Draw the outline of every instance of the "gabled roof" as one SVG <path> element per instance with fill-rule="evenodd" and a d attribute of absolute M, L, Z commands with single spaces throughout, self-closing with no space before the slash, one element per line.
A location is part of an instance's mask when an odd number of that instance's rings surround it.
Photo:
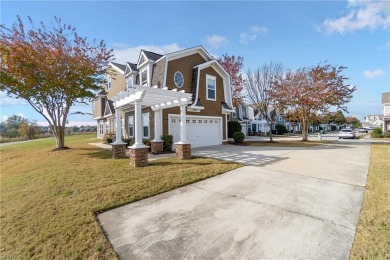
<path fill-rule="evenodd" d="M 137 68 L 139 68 L 141 64 L 145 63 L 147 61 L 156 61 L 162 57 L 163 57 L 163 55 L 148 51 L 144 50 L 141 50 L 137 63 Z"/>
<path fill-rule="evenodd" d="M 147 59 L 151 60 L 156 61 L 162 57 L 163 55 L 148 51 L 144 50 L 142 50 L 145 54 L 147 58 Z"/>
<path fill-rule="evenodd" d="M 126 68 L 126 65 L 113 62 L 108 63 L 113 66 L 114 67 L 115 67 L 120 70 L 121 73 L 125 73 L 124 72 Z"/>
<path fill-rule="evenodd" d="M 107 100 L 105 108 L 104 115 L 105 116 L 113 115 L 115 113 L 115 109 L 114 106 L 113 101 L 109 100 Z"/>
<path fill-rule="evenodd" d="M 138 65 L 133 63 L 127 62 L 125 71 L 124 72 L 125 75 L 131 72 L 138 72 L 137 66 Z"/>
<path fill-rule="evenodd" d="M 159 59 L 166 57 L 168 61 L 169 60 L 173 60 L 176 59 L 193 54 L 198 53 L 206 60 L 209 61 L 213 59 L 213 57 L 205 50 L 203 46 L 199 45 L 200 46 L 197 46 L 181 50 L 166 54 Z"/>

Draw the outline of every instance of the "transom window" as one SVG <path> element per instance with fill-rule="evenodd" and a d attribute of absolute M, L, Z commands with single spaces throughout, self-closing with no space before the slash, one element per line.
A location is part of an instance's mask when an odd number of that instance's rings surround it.
<path fill-rule="evenodd" d="M 215 101 L 216 99 L 216 77 L 210 75 L 206 75 L 206 98 L 207 100 L 211 100 Z"/>
<path fill-rule="evenodd" d="M 106 79 L 106 88 L 107 90 L 111 89 L 112 81 L 112 77 L 111 76 L 107 76 Z"/>

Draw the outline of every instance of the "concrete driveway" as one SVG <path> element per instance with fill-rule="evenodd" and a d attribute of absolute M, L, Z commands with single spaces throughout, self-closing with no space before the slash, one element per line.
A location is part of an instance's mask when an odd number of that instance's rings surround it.
<path fill-rule="evenodd" d="M 198 149 L 194 149 L 193 155 L 212 157 L 246 164 L 246 166 L 218 176 L 106 212 L 97 217 L 114 249 L 121 259 L 266 259 L 348 259 L 354 237 L 365 185 L 370 157 L 370 146 L 366 144 L 348 144 L 336 143 L 309 148 L 280 148 L 237 146 L 228 145 Z"/>

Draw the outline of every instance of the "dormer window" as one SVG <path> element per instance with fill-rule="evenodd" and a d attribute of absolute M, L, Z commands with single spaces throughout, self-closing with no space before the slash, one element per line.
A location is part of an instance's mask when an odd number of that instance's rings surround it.
<path fill-rule="evenodd" d="M 107 76 L 106 79 L 106 88 L 107 90 L 111 89 L 112 77 L 111 76 Z"/>
<path fill-rule="evenodd" d="M 147 78 L 147 70 L 146 68 L 142 70 L 141 71 L 141 85 L 146 86 L 147 86 L 148 81 Z"/>
<path fill-rule="evenodd" d="M 127 79 L 126 84 L 126 91 L 127 91 L 133 88 L 133 78 L 131 77 Z"/>

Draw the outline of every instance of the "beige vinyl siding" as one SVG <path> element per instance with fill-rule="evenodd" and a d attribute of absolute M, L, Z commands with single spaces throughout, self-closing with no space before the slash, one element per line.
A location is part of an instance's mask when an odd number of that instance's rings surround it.
<path fill-rule="evenodd" d="M 155 64 L 153 66 L 152 85 L 153 86 L 158 85 L 156 86 L 163 87 L 164 80 L 165 64 L 166 58 L 163 58 Z"/>
<path fill-rule="evenodd" d="M 187 112 L 187 115 L 207 116 L 211 116 L 222 117 L 223 139 L 226 140 L 226 119 L 224 114 L 222 114 L 221 102 L 225 102 L 223 80 L 221 76 L 211 67 L 209 67 L 200 71 L 198 96 L 204 109 L 199 112 Z M 206 75 L 210 75 L 216 77 L 216 101 L 206 100 Z M 163 134 L 168 134 L 168 114 L 180 114 L 180 110 L 179 106 L 174 108 L 166 109 L 163 110 Z M 190 74 L 184 75 L 185 80 L 183 88 L 185 88 L 186 92 L 190 92 L 191 88 L 191 80 L 188 80 L 188 78 L 192 79 L 192 68 Z M 167 74 L 172 76 L 172 83 L 173 81 L 173 74 Z M 167 67 L 171 66 L 170 61 Z M 177 70 L 171 69 L 171 72 Z M 167 86 L 168 84 L 168 80 L 169 76 L 167 79 Z M 179 66 L 181 64 L 174 64 Z M 183 72 L 183 70 L 179 70 Z"/>
<path fill-rule="evenodd" d="M 174 75 L 176 71 L 181 71 L 184 77 L 184 84 L 182 88 L 179 89 L 189 93 L 191 92 L 192 78 L 192 73 L 193 67 L 202 63 L 206 62 L 206 60 L 199 54 L 194 54 L 189 56 L 178 59 L 171 61 L 168 62 L 167 74 L 166 85 L 169 89 L 173 89 L 177 88 L 174 82 Z"/>
<path fill-rule="evenodd" d="M 125 91 L 126 82 L 124 76 L 116 70 L 111 68 L 109 70 L 108 68 L 107 74 L 111 76 L 112 77 L 111 86 L 110 90 L 107 91 L 107 96 L 109 99 L 114 96 L 117 96 L 120 92 Z M 104 87 L 106 91 L 106 86 L 104 86 Z"/>

